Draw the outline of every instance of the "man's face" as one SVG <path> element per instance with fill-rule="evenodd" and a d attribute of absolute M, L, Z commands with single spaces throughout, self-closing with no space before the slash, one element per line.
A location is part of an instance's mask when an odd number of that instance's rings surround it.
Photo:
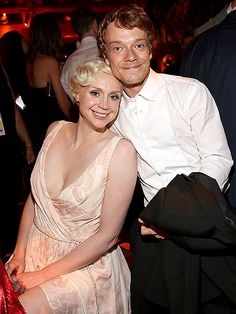
<path fill-rule="evenodd" d="M 110 64 L 114 74 L 123 84 L 126 91 L 134 89 L 137 93 L 141 89 L 149 73 L 150 67 L 150 60 L 152 56 L 148 46 L 147 39 L 147 34 L 143 31 L 138 28 L 128 29 L 124 29 L 116 27 L 113 23 L 109 24 L 104 37 L 106 45 L 107 52 L 106 57 L 106 61 Z"/>

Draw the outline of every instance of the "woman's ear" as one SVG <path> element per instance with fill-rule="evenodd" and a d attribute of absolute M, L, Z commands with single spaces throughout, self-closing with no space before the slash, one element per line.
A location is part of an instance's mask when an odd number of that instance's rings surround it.
<path fill-rule="evenodd" d="M 79 103 L 79 92 L 75 93 L 72 94 L 72 95 L 77 103 L 78 101 Z"/>

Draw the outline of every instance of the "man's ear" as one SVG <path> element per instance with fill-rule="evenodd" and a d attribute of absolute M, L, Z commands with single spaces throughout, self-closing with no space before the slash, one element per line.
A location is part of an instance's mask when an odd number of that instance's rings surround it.
<path fill-rule="evenodd" d="M 110 62 L 105 53 L 103 53 L 103 58 L 108 65 L 110 65 Z"/>

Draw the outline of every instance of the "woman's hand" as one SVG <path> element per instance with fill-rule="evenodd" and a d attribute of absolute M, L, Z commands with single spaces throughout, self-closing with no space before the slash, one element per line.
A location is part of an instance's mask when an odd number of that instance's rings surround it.
<path fill-rule="evenodd" d="M 153 236 L 159 239 L 168 239 L 169 237 L 169 236 L 166 231 L 162 230 L 162 229 L 151 226 L 147 224 L 145 224 L 145 222 L 139 218 L 138 220 L 141 225 L 141 234 L 144 236 Z"/>
<path fill-rule="evenodd" d="M 38 270 L 39 271 L 27 272 L 21 273 L 16 275 L 16 277 L 17 281 L 21 288 L 22 289 L 27 290 L 36 286 L 46 281 L 46 279 L 43 275 L 42 271 Z"/>
<path fill-rule="evenodd" d="M 13 255 L 13 256 L 5 265 L 5 267 L 11 282 L 13 288 L 16 293 L 20 293 L 20 294 L 24 292 L 24 288 L 23 290 L 19 283 L 16 276 L 18 274 L 23 273 L 24 269 L 25 269 L 24 258 L 18 258 Z"/>
<path fill-rule="evenodd" d="M 24 258 L 19 258 L 13 255 L 13 256 L 5 265 L 5 267 L 10 278 L 11 278 L 12 275 L 23 273 L 23 272 L 25 268 Z"/>

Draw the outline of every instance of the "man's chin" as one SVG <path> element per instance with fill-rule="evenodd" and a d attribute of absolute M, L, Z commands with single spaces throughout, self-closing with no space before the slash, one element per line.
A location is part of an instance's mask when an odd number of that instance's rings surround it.
<path fill-rule="evenodd" d="M 123 82 L 123 86 L 128 89 L 136 88 L 142 86 L 144 81 L 144 80 L 140 81 L 133 82 L 127 81 L 129 82 Z"/>

